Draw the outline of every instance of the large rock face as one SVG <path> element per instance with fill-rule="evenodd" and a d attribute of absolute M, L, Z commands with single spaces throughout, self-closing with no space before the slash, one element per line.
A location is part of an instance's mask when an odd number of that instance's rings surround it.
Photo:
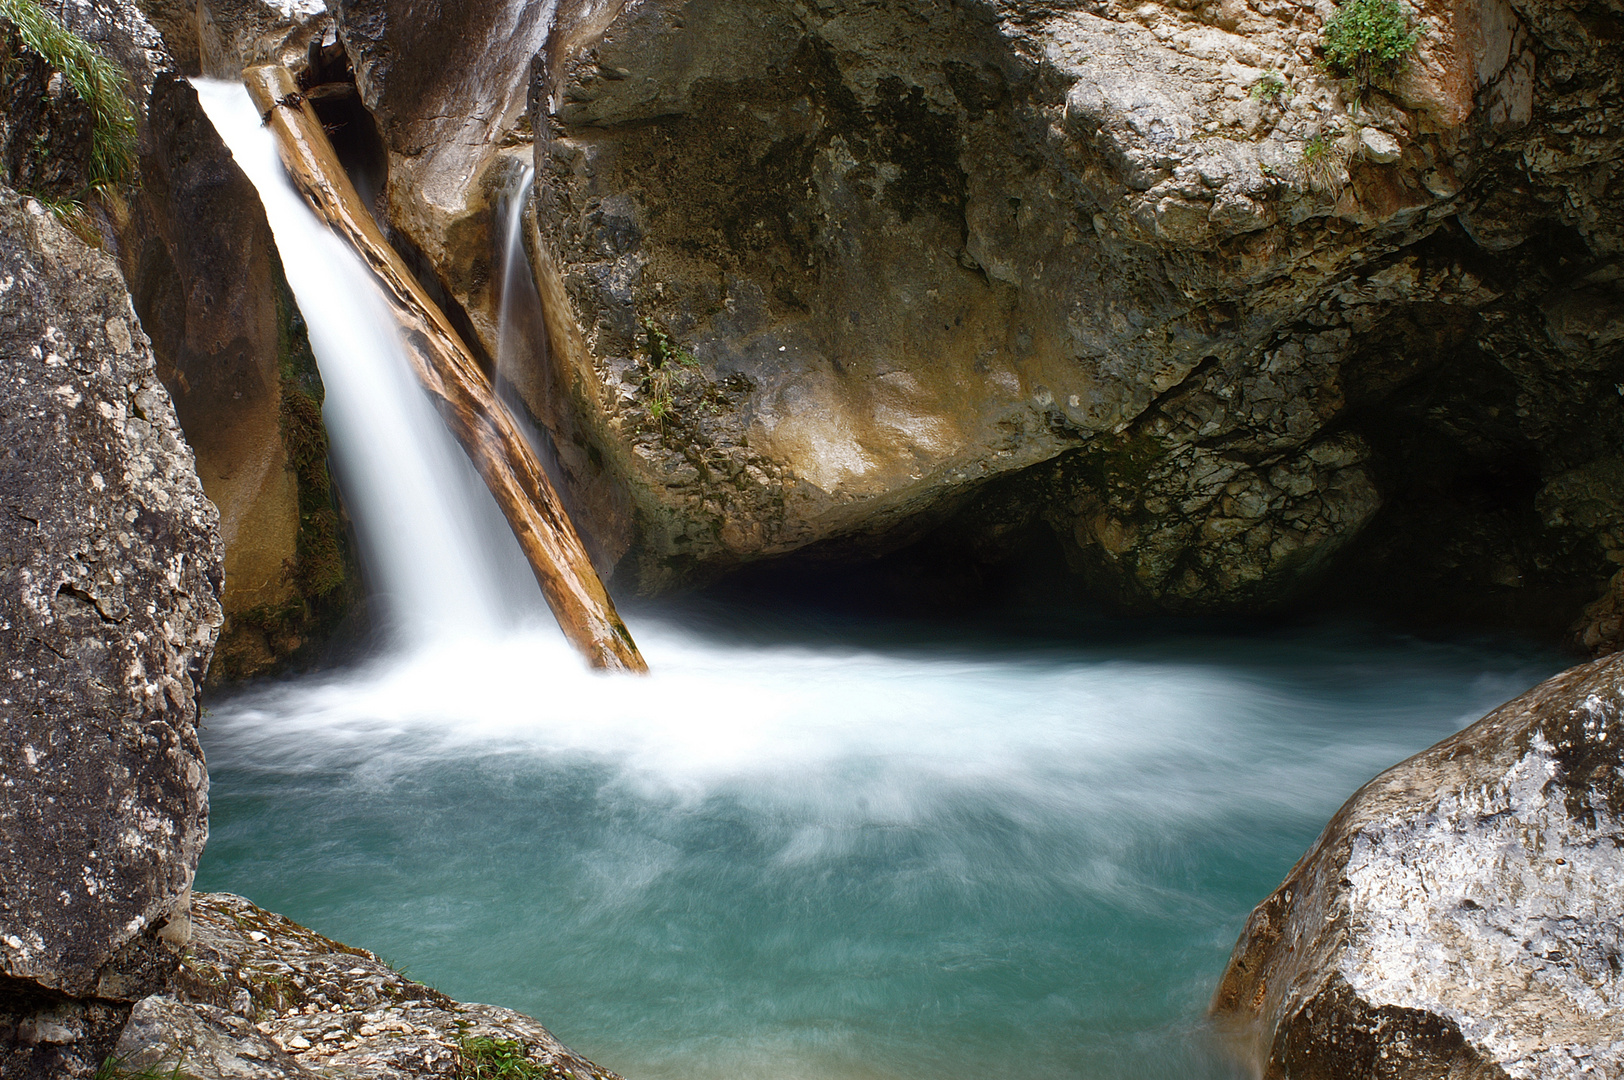
<path fill-rule="evenodd" d="M 36 204 L 0 189 L 0 387 L 4 453 L 0 463 L 0 646 L 4 675 L 0 709 L 5 747 L 0 762 L 0 956 L 6 991 L 0 1070 L 8 1076 L 89 1074 L 100 1064 L 109 1002 L 133 1002 L 166 977 L 186 936 L 190 883 L 206 834 L 207 778 L 196 732 L 199 689 L 219 625 L 220 554 L 215 507 L 207 500 L 120 275 L 110 258 L 88 248 Z"/>
<path fill-rule="evenodd" d="M 1252 914 L 1217 993 L 1213 1012 L 1234 1029 L 1267 1079 L 1348 1077 L 1546 1078 L 1624 1076 L 1624 658 L 1614 657 L 1568 671 L 1499 709 L 1468 729 L 1378 777 L 1348 801 L 1282 886 Z"/>
<path fill-rule="evenodd" d="M 76 0 L 61 7 L 63 22 L 127 68 L 140 112 L 139 180 L 107 241 L 118 253 L 136 307 L 191 447 L 206 493 L 219 508 L 226 555 L 223 605 L 227 619 L 216 656 L 215 678 L 249 677 L 286 660 L 335 624 L 348 604 L 349 565 L 325 463 L 326 437 L 320 420 L 321 385 L 257 195 L 216 133 L 181 73 L 237 76 L 245 63 L 270 59 L 302 61 L 311 38 L 331 29 L 318 2 L 275 6 L 254 2 L 108 4 L 101 0 Z"/>
<path fill-rule="evenodd" d="M 1620 507 L 1596 493 L 1624 435 L 1624 310 L 1616 270 L 1624 222 L 1614 176 L 1622 146 L 1611 120 L 1624 74 L 1608 5 L 1525 0 L 1417 4 L 1421 43 L 1396 80 L 1355 107 L 1347 87 L 1315 63 L 1320 29 L 1333 8 L 1267 4 L 891 0 L 863 5 L 703 0 L 558 4 L 514 3 L 343 0 L 332 15 L 379 137 L 359 115 L 337 137 L 388 179 L 376 204 L 457 320 L 551 432 L 567 491 L 595 553 L 655 591 L 805 548 L 871 557 L 942 525 L 978 559 L 1015 560 L 1039 531 L 1096 594 L 1133 606 L 1201 612 L 1289 603 L 1328 568 L 1346 596 L 1556 628 L 1596 596 L 1582 640 L 1604 651 L 1624 632 Z M 529 249 L 546 319 L 503 319 L 500 213 L 533 147 L 539 178 Z M 231 41 L 275 39 L 247 0 L 197 8 Z"/>
<path fill-rule="evenodd" d="M 893 525 L 945 517 L 988 480 L 1054 461 L 1020 481 L 1055 495 L 1027 510 L 1048 520 L 1078 568 L 1124 602 L 1195 609 L 1275 603 L 1388 508 L 1384 569 L 1417 557 L 1445 577 L 1448 550 L 1493 586 L 1562 589 L 1570 613 L 1610 576 L 1607 534 L 1562 525 L 1560 476 L 1594 466 L 1624 419 L 1610 388 L 1621 367 L 1614 260 L 1621 235 L 1617 194 L 1582 174 L 1611 175 L 1620 142 L 1607 123 L 1621 62 L 1603 40 L 1615 16 L 1547 3 L 1422 4 L 1423 42 L 1400 82 L 1355 110 L 1341 85 L 1312 62 L 1325 10 L 1265 4 L 954 4 L 917 0 L 862 5 L 669 0 L 631 5 L 565 5 L 533 98 L 555 137 L 538 145 L 537 279 L 549 301 L 554 393 L 574 402 L 579 425 L 560 440 L 565 467 L 587 473 L 601 461 L 629 489 L 638 513 L 633 562 L 649 589 L 844 535 L 875 551 Z M 1476 489 L 1482 473 L 1516 474 L 1515 492 Z M 1450 533 L 1397 554 L 1395 543 L 1429 531 Z"/>
<path fill-rule="evenodd" d="M 230 614 L 288 600 L 294 586 L 284 566 L 294 563 L 299 520 L 296 482 L 281 435 L 277 251 L 253 189 L 213 130 L 190 86 L 168 74 L 160 79 L 147 109 L 152 143 L 137 204 L 141 245 L 127 255 L 136 303 L 196 456 L 205 488 L 220 509 L 227 554 L 224 604 Z"/>

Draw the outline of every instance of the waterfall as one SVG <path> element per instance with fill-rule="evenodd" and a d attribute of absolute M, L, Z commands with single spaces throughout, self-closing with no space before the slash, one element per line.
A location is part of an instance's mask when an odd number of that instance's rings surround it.
<path fill-rule="evenodd" d="M 511 386 L 520 369 L 523 340 L 518 323 L 531 306 L 525 302 L 536 297 L 534 281 L 523 246 L 522 231 L 535 178 L 535 166 L 527 165 L 520 175 L 517 184 L 506 200 L 502 215 L 502 246 L 500 254 L 502 271 L 496 374 L 499 390 L 505 385 Z"/>
<path fill-rule="evenodd" d="M 193 82 L 206 113 L 259 194 L 279 250 L 285 275 L 304 317 L 326 391 L 323 417 L 329 432 L 338 484 L 351 511 L 371 589 L 380 596 L 393 629 L 408 642 L 494 634 L 516 607 L 540 605 L 540 595 L 499 512 L 416 381 L 370 270 L 309 211 L 286 177 L 273 140 L 242 85 L 199 78 Z"/>

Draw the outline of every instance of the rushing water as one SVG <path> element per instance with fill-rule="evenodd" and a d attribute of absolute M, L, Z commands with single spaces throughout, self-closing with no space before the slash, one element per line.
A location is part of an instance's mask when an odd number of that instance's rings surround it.
<path fill-rule="evenodd" d="M 724 608 L 702 626 L 644 614 L 630 622 L 656 674 L 644 680 L 587 675 L 551 631 L 443 645 L 353 671 L 258 688 L 214 704 L 204 737 L 214 777 L 212 831 L 199 886 L 238 891 L 340 939 L 369 946 L 449 994 L 532 1012 L 575 1048 L 632 1078 L 1213 1078 L 1233 1075 L 1203 1026 L 1203 1011 L 1248 910 L 1274 887 L 1340 803 L 1368 777 L 1460 727 L 1561 666 L 1561 660 L 1508 644 L 1428 644 L 1353 631 L 1229 635 L 1178 630 L 978 639 L 901 624 L 778 621 Z"/>
<path fill-rule="evenodd" d="M 261 197 L 289 283 L 305 319 L 326 390 L 323 417 L 330 434 L 336 475 L 358 534 L 370 582 L 398 635 L 413 640 L 497 631 L 515 616 L 515 581 L 522 597 L 528 572 L 495 505 L 416 382 L 374 279 L 354 254 L 316 219 L 289 183 L 258 112 L 241 84 L 199 79 L 193 82 L 205 111 Z"/>
<path fill-rule="evenodd" d="M 690 604 L 629 620 L 655 674 L 645 679 L 590 675 L 549 623 L 511 536 L 411 378 L 398 341 L 365 270 L 299 203 L 242 88 L 199 82 L 203 104 L 261 194 L 323 373 L 336 465 L 371 577 L 397 617 L 389 655 L 339 672 L 247 688 L 213 703 L 203 734 L 212 769 L 212 832 L 197 885 L 238 892 L 342 940 L 372 948 L 452 995 L 532 1012 L 576 1049 L 636 1080 L 1067 1078 L 1202 1080 L 1233 1075 L 1202 1021 L 1206 1003 L 1248 910 L 1271 889 L 1358 784 L 1561 667 L 1561 660 L 1512 643 L 1422 643 L 1344 628 L 1275 633 L 1154 626 L 1024 624 L 1003 632 Z M 518 209 L 503 230 L 512 262 Z"/>

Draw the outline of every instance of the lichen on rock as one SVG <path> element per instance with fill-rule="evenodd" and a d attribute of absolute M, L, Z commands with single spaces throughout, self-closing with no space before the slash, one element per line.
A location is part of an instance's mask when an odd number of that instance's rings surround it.
<path fill-rule="evenodd" d="M 574 1054 L 531 1018 L 494 1006 L 460 1003 L 395 971 L 371 952 L 343 945 L 229 894 L 199 894 L 194 901 L 194 931 L 179 977 L 171 987 L 136 1004 L 113 1057 L 127 1071 L 182 1068 L 185 1075 L 245 1077 L 255 1080 L 365 1077 L 376 1080 L 479 1075 L 470 1067 L 482 1041 L 499 1044 L 527 1063 L 530 1076 L 572 1080 L 620 1080 L 616 1075 Z"/>

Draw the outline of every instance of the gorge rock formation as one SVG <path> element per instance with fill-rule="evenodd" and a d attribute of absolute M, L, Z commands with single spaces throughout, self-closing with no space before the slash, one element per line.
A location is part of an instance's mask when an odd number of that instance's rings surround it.
<path fill-rule="evenodd" d="M 117 255 L 211 500 L 219 507 L 226 555 L 225 624 L 216 676 L 245 677 L 295 653 L 310 633 L 329 631 L 349 601 L 344 530 L 333 505 L 320 415 L 321 387 L 257 197 L 208 122 L 182 72 L 195 73 L 200 56 L 235 76 L 244 57 L 303 56 L 313 31 L 309 13 L 251 3 L 229 7 L 229 43 L 206 7 L 153 5 L 164 37 L 135 4 L 72 0 L 52 7 L 52 16 L 126 71 L 138 129 L 132 184 L 84 198 L 92 142 L 90 110 L 41 56 L 19 53 L 0 95 L 8 107 L 3 136 L 13 182 L 42 197 L 82 201 L 103 245 Z M 169 52 L 175 43 L 188 52 L 189 68 Z"/>
<path fill-rule="evenodd" d="M 619 477 L 637 509 L 631 561 L 644 588 L 659 588 L 749 560 L 843 537 L 872 553 L 953 514 L 973 494 L 1049 526 L 1097 591 L 1134 605 L 1198 611 L 1278 602 L 1369 527 L 1365 581 L 1409 564 L 1413 578 L 1510 603 L 1522 588 L 1572 612 L 1611 575 L 1612 526 L 1576 527 L 1582 476 L 1609 469 L 1620 434 L 1617 158 L 1615 14 L 1558 4 L 1421 5 L 1422 42 L 1399 82 L 1355 108 L 1345 86 L 1313 64 L 1324 10 L 1301 4 L 726 4 L 695 1 L 566 8 L 532 98 L 552 137 L 538 143 L 537 276 L 548 299 L 555 387 L 576 405 L 581 453 Z"/>
<path fill-rule="evenodd" d="M 1057 549 L 1090 595 L 1131 607 L 1181 611 L 1251 610 L 1303 599 L 1378 599 L 1402 610 L 1560 630 L 1593 600 L 1581 640 L 1606 652 L 1624 626 L 1619 509 L 1608 488 L 1624 426 L 1619 244 L 1616 15 L 1605 3 L 1420 4 L 1420 44 L 1397 78 L 1356 105 L 1348 85 L 1317 64 L 1319 33 L 1333 6 L 1263 2 L 1038 5 L 1006 0 L 805 6 L 776 0 L 561 4 L 549 38 L 546 3 L 476 3 L 448 12 L 416 0 L 345 0 L 330 15 L 251 3 L 147 4 L 173 50 L 209 71 L 272 55 L 289 60 L 330 39 L 361 104 L 334 123 L 398 244 L 551 436 L 569 498 L 598 561 L 643 591 L 660 591 L 797 551 L 866 559 L 928 537 L 981 563 L 1020 561 L 1037 541 Z M 499 215 L 532 160 L 538 173 L 526 282 L 546 305 L 502 323 Z"/>
<path fill-rule="evenodd" d="M 4 454 L 0 475 L 0 656 L 5 657 L 0 712 L 5 741 L 0 792 L 0 1070 L 8 1077 L 88 1077 L 100 1066 L 131 1005 L 166 980 L 186 939 L 191 878 L 206 835 L 207 777 L 197 737 L 198 697 L 220 622 L 221 557 L 217 513 L 206 497 L 118 269 L 110 258 L 87 247 L 39 204 L 0 188 L 0 348 L 7 376 L 0 383 Z"/>
<path fill-rule="evenodd" d="M 1265 1077 L 1606 1077 L 1624 1071 L 1624 938 L 1618 918 L 1624 871 L 1624 658 L 1612 657 L 1564 672 L 1467 729 L 1381 775 L 1350 799 L 1278 890 L 1253 912 L 1217 993 L 1213 1012 L 1234 1030 Z"/>
<path fill-rule="evenodd" d="M 344 529 L 334 509 L 321 416 L 322 384 L 257 195 L 206 118 L 191 86 L 171 70 L 158 75 L 148 101 L 140 189 L 135 198 L 123 259 L 137 306 L 196 458 L 205 489 L 219 508 L 226 555 L 223 603 L 228 620 L 220 645 L 217 676 L 243 678 L 299 651 L 307 635 L 329 629 L 349 599 Z"/>

